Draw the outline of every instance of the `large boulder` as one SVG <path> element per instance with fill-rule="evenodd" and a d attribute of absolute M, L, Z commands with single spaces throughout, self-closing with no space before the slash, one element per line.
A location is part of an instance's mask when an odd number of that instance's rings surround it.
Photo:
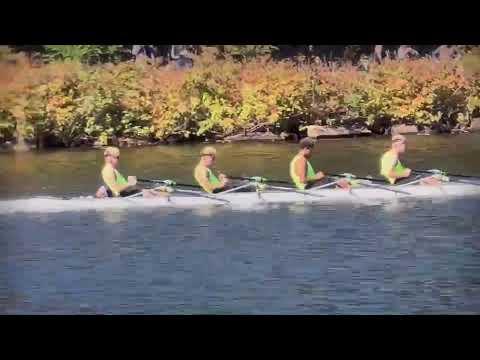
<path fill-rule="evenodd" d="M 287 141 L 289 141 L 298 142 L 298 135 L 296 133 L 282 132 L 280 134 L 281 139 Z"/>
<path fill-rule="evenodd" d="M 411 125 L 401 124 L 399 125 L 393 125 L 391 129 L 391 133 L 392 135 L 399 134 L 416 134 L 419 132 L 418 127 L 417 125 Z"/>
<path fill-rule="evenodd" d="M 473 119 L 472 120 L 470 126 L 468 129 L 471 131 L 480 131 L 480 118 L 475 118 Z"/>
<path fill-rule="evenodd" d="M 338 137 L 343 137 L 364 136 L 371 135 L 371 131 L 365 128 L 354 128 L 348 129 L 344 127 L 335 127 L 316 125 L 311 125 L 306 127 L 307 131 L 307 136 L 315 139 L 319 138 Z"/>

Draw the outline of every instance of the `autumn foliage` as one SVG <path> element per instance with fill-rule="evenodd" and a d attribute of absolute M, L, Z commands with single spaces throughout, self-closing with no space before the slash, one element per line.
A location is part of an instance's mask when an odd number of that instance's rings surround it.
<path fill-rule="evenodd" d="M 318 120 L 331 125 L 346 124 L 353 121 L 371 127 L 380 119 L 387 119 L 392 123 L 409 123 L 433 127 L 441 124 L 466 125 L 480 110 L 480 90 L 478 77 L 466 75 L 461 63 L 453 62 L 433 62 L 427 59 L 407 61 L 388 61 L 380 65 L 371 64 L 368 72 L 347 65 L 336 68 L 325 64 L 306 65 L 291 61 L 275 62 L 266 57 L 240 62 L 228 58 L 220 60 L 207 52 L 195 60 L 195 66 L 189 70 L 174 70 L 163 67 L 158 68 L 145 64 L 122 63 L 91 66 L 71 62 L 55 63 L 34 67 L 21 57 L 14 63 L 0 63 L 0 139 L 11 139 L 17 131 L 29 141 L 39 134 L 51 136 L 66 146 L 71 146 L 80 138 L 87 136 L 107 140 L 111 135 L 150 139 L 165 139 L 173 135 L 183 138 L 224 136 L 238 132 L 260 123 L 270 125 L 274 129 L 290 118 L 304 124 Z"/>

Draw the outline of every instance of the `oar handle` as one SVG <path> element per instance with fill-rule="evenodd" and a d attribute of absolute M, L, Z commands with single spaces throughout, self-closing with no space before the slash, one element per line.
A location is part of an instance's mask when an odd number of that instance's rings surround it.
<path fill-rule="evenodd" d="M 354 179 L 362 180 L 366 180 L 374 182 L 387 183 L 387 181 L 383 179 L 376 178 L 370 177 L 359 177 L 353 174 L 345 173 L 343 174 L 325 174 L 326 176 L 335 177 L 340 177 Z"/>
<path fill-rule="evenodd" d="M 451 177 L 467 178 L 474 179 L 480 179 L 480 176 L 468 175 L 458 174 L 454 174 L 448 173 L 444 171 L 434 169 L 430 170 L 426 170 L 412 169 L 413 172 L 427 174 L 433 174 L 431 175 L 438 174 L 447 175 Z"/>

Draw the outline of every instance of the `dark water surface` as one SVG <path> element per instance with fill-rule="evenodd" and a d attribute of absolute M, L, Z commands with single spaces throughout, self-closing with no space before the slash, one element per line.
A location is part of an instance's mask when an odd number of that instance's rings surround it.
<path fill-rule="evenodd" d="M 370 206 L 346 204 L 310 205 L 288 205 L 239 211 L 217 208 L 190 210 L 170 209 L 126 210 L 0 215 L 0 313 L 26 314 L 36 313 L 181 314 L 389 314 L 480 313 L 480 199 L 476 197 L 428 200 L 407 199 Z M 16 198 L 42 194 L 57 195 L 89 194 L 98 183 L 97 175 L 102 158 L 98 151 L 55 151 L 20 155 L 0 154 L 0 198 Z M 480 136 L 412 137 L 406 163 L 413 167 L 444 168 L 454 172 L 480 174 Z M 163 177 L 191 183 L 191 170 L 201 146 L 172 146 L 122 151 L 121 166 L 124 173 L 147 177 Z M 236 144 L 219 146 L 219 168 L 228 173 L 286 178 L 289 160 L 296 145 Z M 315 151 L 314 166 L 323 170 L 375 175 L 379 155 L 386 146 L 385 139 L 323 141 Z"/>

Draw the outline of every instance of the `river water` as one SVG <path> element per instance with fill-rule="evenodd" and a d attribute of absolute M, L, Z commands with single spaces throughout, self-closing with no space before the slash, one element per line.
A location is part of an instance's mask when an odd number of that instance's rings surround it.
<path fill-rule="evenodd" d="M 312 205 L 296 204 L 237 211 L 221 207 L 189 210 L 169 208 L 48 213 L 0 214 L 0 313 L 15 314 L 292 314 L 389 314 L 480 313 L 480 197 L 460 197 L 449 199 L 407 199 L 379 204 L 330 204 Z M 56 151 L 19 154 L 0 153 L 0 201 L 41 195 L 64 196 L 90 195 L 99 184 L 98 173 L 103 159 L 99 150 Z M 414 168 L 443 168 L 455 173 L 480 174 L 480 135 L 464 136 L 411 136 L 405 163 Z M 192 182 L 192 170 L 202 145 L 181 145 L 122 150 L 120 167 L 123 173 L 150 178 L 170 178 L 183 182 Z M 261 175 L 272 178 L 288 179 L 288 161 L 296 150 L 296 144 L 218 144 L 218 169 L 232 175 Z M 315 149 L 312 161 L 315 168 L 331 172 L 349 172 L 361 175 L 377 175 L 378 157 L 388 145 L 386 138 L 323 140 Z"/>

